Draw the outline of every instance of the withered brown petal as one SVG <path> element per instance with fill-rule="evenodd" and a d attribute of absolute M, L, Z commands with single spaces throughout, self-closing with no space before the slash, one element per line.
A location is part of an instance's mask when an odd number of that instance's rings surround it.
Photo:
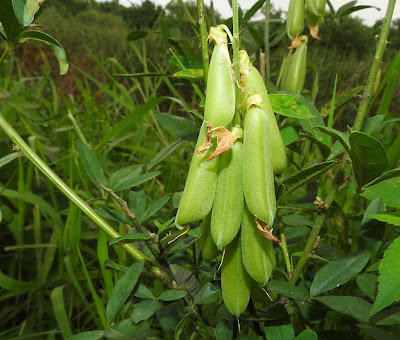
<path fill-rule="evenodd" d="M 218 127 L 213 130 L 217 135 L 217 145 L 216 149 L 212 155 L 205 161 L 207 161 L 211 160 L 219 155 L 224 152 L 230 149 L 233 143 L 233 134 L 229 130 L 224 127 Z"/>
<path fill-rule="evenodd" d="M 212 146 L 211 139 L 211 129 L 212 129 L 211 125 L 207 125 L 207 135 L 203 145 L 199 147 L 197 151 L 196 152 L 197 156 L 200 157 L 202 152 L 203 153 L 205 152 Z"/>

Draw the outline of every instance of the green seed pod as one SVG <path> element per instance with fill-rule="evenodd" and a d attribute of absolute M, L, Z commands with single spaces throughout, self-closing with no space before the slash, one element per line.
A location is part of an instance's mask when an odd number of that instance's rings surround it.
<path fill-rule="evenodd" d="M 310 33 L 314 39 L 322 40 L 318 37 L 319 28 L 319 25 L 323 22 L 325 13 L 326 1 L 327 0 L 306 0 L 306 18 L 310 29 Z"/>
<path fill-rule="evenodd" d="M 254 217 L 247 208 L 245 208 L 241 229 L 241 236 L 242 258 L 244 266 L 249 275 L 257 282 L 263 286 L 265 286 L 270 278 L 276 266 L 276 260 L 272 241 L 263 237 L 260 233 L 254 219 Z"/>
<path fill-rule="evenodd" d="M 240 237 L 236 237 L 225 249 L 226 249 L 221 271 L 221 284 L 224 303 L 229 312 L 238 317 L 246 308 L 248 304 L 250 296 L 251 280 L 243 265 L 242 260 Z"/>
<path fill-rule="evenodd" d="M 203 122 L 192 159 L 184 190 L 178 209 L 175 222 L 176 225 L 180 230 L 182 225 L 198 221 L 206 217 L 211 210 L 214 197 L 217 179 L 219 156 L 209 161 L 206 161 L 215 150 L 216 146 L 215 144 L 210 148 L 198 156 L 196 152 L 204 143 L 207 136 L 207 123 Z"/>
<path fill-rule="evenodd" d="M 201 236 L 199 240 L 200 246 L 202 250 L 202 254 L 203 258 L 206 262 L 210 262 L 219 255 L 222 253 L 217 249 L 217 248 L 215 244 L 212 239 L 211 234 L 210 226 L 211 222 L 211 213 L 209 213 L 206 218 L 204 218 L 200 226 L 202 231 L 202 232 Z"/>
<path fill-rule="evenodd" d="M 268 116 L 271 141 L 272 149 L 273 171 L 276 174 L 281 174 L 285 170 L 286 166 L 286 155 L 285 148 L 276 120 L 266 88 L 261 75 L 255 67 L 251 66 L 248 75 L 248 84 L 251 91 L 255 91 L 261 93 L 263 101 L 263 109 Z"/>
<path fill-rule="evenodd" d="M 233 78 L 229 53 L 227 45 L 227 36 L 223 29 L 218 27 L 212 27 L 210 30 L 210 39 L 214 39 L 216 42 L 210 62 L 209 73 L 207 81 L 207 89 L 204 115 L 204 119 L 213 126 L 211 127 L 226 126 L 232 121 L 235 111 L 235 85 Z"/>
<path fill-rule="evenodd" d="M 292 40 L 292 44 L 290 48 L 297 48 L 297 38 L 302 32 L 304 28 L 304 17 L 305 5 L 304 0 L 290 0 L 288 12 L 287 17 L 286 26 L 288 37 Z"/>
<path fill-rule="evenodd" d="M 211 230 L 212 238 L 216 244 L 217 248 L 221 250 L 234 239 L 239 230 L 242 218 L 244 201 L 243 190 L 243 146 L 240 140 L 236 140 L 230 150 L 221 154 L 219 164 L 219 171 L 216 192 L 212 210 L 211 225 Z"/>
<path fill-rule="evenodd" d="M 306 75 L 306 64 L 307 44 L 308 40 L 307 36 L 298 37 L 302 42 L 295 52 L 290 58 L 287 74 L 283 84 L 283 89 L 289 91 L 294 92 L 300 94 L 303 89 Z"/>
<path fill-rule="evenodd" d="M 245 116 L 244 130 L 243 180 L 245 201 L 248 208 L 253 215 L 268 225 L 272 225 L 275 217 L 276 209 L 276 204 L 272 158 L 271 142 L 268 117 L 263 110 L 257 107 L 252 107 Z"/>

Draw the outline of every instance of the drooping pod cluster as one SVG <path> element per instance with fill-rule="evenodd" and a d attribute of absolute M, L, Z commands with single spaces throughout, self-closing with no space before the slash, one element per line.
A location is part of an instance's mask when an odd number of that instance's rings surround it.
<path fill-rule="evenodd" d="M 228 310 L 234 315 L 239 316 L 246 308 L 249 301 L 251 288 L 254 282 L 265 287 L 276 265 L 275 255 L 272 243 L 272 227 L 276 211 L 276 204 L 274 184 L 274 174 L 281 174 L 286 169 L 286 158 L 285 149 L 263 80 L 259 72 L 251 64 L 246 51 L 240 51 L 240 79 L 235 79 L 229 54 L 226 34 L 221 27 L 210 29 L 210 39 L 216 42 L 211 59 L 207 84 L 204 118 L 176 218 L 176 227 L 181 228 L 185 225 L 201 220 L 202 235 L 199 240 L 204 261 L 211 261 L 222 254 L 221 283 L 224 302 Z M 240 91 L 240 96 L 236 96 L 236 91 Z M 240 111 L 234 112 L 240 106 Z"/>

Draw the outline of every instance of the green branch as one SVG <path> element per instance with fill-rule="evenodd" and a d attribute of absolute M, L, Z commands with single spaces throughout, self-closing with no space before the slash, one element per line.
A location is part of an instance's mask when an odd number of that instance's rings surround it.
<path fill-rule="evenodd" d="M 70 188 L 66 184 L 60 177 L 55 174 L 41 158 L 29 147 L 18 133 L 7 121 L 0 113 L 0 126 L 6 134 L 19 148 L 24 154 L 48 179 L 70 200 L 112 239 L 122 236 L 114 229 L 101 217 L 80 197 Z M 130 244 L 126 244 L 122 246 L 136 261 L 146 260 L 150 260 L 141 252 L 132 245 Z M 158 267 L 152 266 L 151 271 L 158 277 L 163 277 L 164 275 L 163 271 Z"/>
<path fill-rule="evenodd" d="M 204 76 L 205 88 L 207 84 L 209 65 L 208 45 L 207 43 L 207 30 L 205 18 L 204 0 L 197 0 L 197 4 L 199 16 L 200 35 L 201 41 L 202 56 L 204 73 Z"/>
<path fill-rule="evenodd" d="M 232 0 L 233 20 L 233 39 L 232 43 L 233 51 L 233 65 L 235 78 L 238 86 L 240 83 L 240 74 L 239 51 L 239 46 L 240 48 L 239 39 L 239 28 L 238 5 L 238 0 Z M 240 113 L 236 104 L 235 116 L 234 114 L 233 123 L 235 125 L 240 125 Z M 239 89 L 236 85 L 236 103 L 239 103 Z"/>
<path fill-rule="evenodd" d="M 362 127 L 363 122 L 366 117 L 368 110 L 367 111 L 372 95 L 374 86 L 378 72 L 382 62 L 382 58 L 387 44 L 388 43 L 387 39 L 390 28 L 390 24 L 395 6 L 396 0 L 390 0 L 388 6 L 384 19 L 375 54 L 371 67 L 367 82 L 364 90 L 361 103 L 359 107 L 355 122 L 353 128 L 354 131 L 360 131 Z"/>

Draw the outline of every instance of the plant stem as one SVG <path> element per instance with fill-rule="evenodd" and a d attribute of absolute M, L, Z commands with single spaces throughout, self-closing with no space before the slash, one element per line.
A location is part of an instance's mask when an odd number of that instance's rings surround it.
<path fill-rule="evenodd" d="M 10 51 L 7 47 L 6 48 L 2 54 L 0 58 L 0 65 L 2 64 L 5 59 L 8 55 Z"/>
<path fill-rule="evenodd" d="M 284 227 L 281 216 L 277 216 L 279 217 L 279 225 L 280 237 L 281 243 L 279 243 L 280 247 L 281 247 L 284 258 L 285 263 L 287 272 L 287 277 L 290 278 L 293 270 L 292 265 L 290 258 L 289 252 L 288 251 L 286 239 Z"/>
<path fill-rule="evenodd" d="M 270 26 L 270 12 L 271 8 L 270 4 L 270 0 L 266 0 L 265 9 L 265 26 L 264 43 L 265 63 L 266 75 L 266 79 L 270 78 L 270 49 L 269 42 L 270 30 L 269 32 Z"/>
<path fill-rule="evenodd" d="M 29 146 L 25 142 L 17 132 L 7 121 L 0 113 L 0 127 L 4 130 L 6 134 L 20 149 L 29 160 L 71 201 L 84 213 L 106 233 L 112 239 L 122 236 L 116 231 L 103 219 L 80 197 L 70 188 L 66 184 L 61 178 L 57 176 Z M 130 244 L 127 244 L 122 246 L 132 257 L 138 261 L 143 260 L 149 260 L 143 253 Z M 158 276 L 163 276 L 163 272 L 158 267 L 152 266 L 151 271 Z"/>
<path fill-rule="evenodd" d="M 205 86 L 206 88 L 207 84 L 209 65 L 208 45 L 207 42 L 207 30 L 205 18 L 204 1 L 205 0 L 197 0 L 197 4 L 199 16 L 200 35 L 201 41 L 202 56 L 204 73 L 204 78 Z"/>
<path fill-rule="evenodd" d="M 390 27 L 390 24 L 395 6 L 396 0 L 390 0 L 387 9 L 384 19 L 375 54 L 371 67 L 369 75 L 366 86 L 365 86 L 361 103 L 359 107 L 356 119 L 353 128 L 354 131 L 360 131 L 362 127 L 363 122 L 367 114 L 368 110 L 367 111 L 371 99 L 374 86 L 377 75 L 382 62 L 382 58 L 387 44 L 388 43 L 387 39 Z"/>
<path fill-rule="evenodd" d="M 360 130 L 367 113 L 367 109 L 371 96 L 377 73 L 379 69 L 387 42 L 387 38 L 389 31 L 390 23 L 393 13 L 396 0 L 390 0 L 388 5 L 375 55 L 371 68 L 370 74 L 364 91 L 363 98 L 358 111 L 353 128 L 353 130 L 358 131 Z M 317 217 L 301 256 L 293 272 L 290 282 L 294 284 L 296 283 L 306 263 L 315 241 L 318 236 L 326 215 L 325 213 L 321 213 Z M 332 203 L 337 192 L 342 182 L 349 165 L 349 159 L 346 157 L 335 176 L 331 187 L 326 197 L 325 202 L 329 207 Z"/>
<path fill-rule="evenodd" d="M 235 79 L 238 85 L 240 84 L 239 79 L 240 81 L 240 74 L 239 51 L 239 28 L 238 5 L 238 0 L 232 0 L 233 20 L 233 40 L 232 44 L 233 50 L 233 64 Z M 240 125 L 240 113 L 236 104 L 235 116 L 234 114 L 233 123 L 235 125 Z M 239 89 L 236 85 L 236 103 L 239 104 Z"/>

